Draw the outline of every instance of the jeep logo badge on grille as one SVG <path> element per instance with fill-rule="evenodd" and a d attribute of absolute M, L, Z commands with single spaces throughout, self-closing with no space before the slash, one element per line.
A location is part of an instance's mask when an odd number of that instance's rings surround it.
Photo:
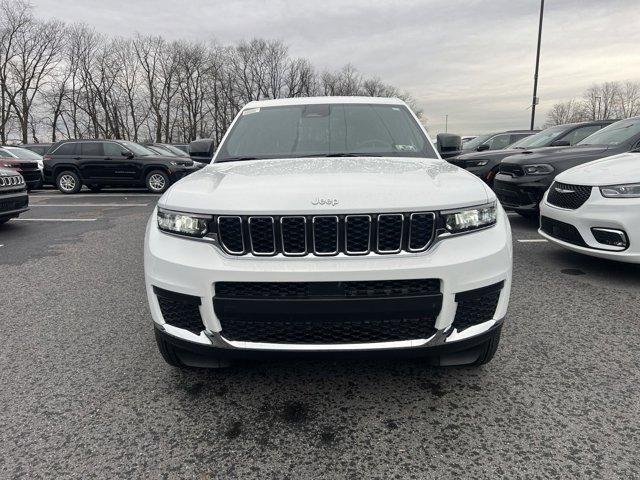
<path fill-rule="evenodd" d="M 316 199 L 312 201 L 312 205 L 322 205 L 335 206 L 339 204 L 339 200 L 330 198 L 325 199 L 321 198 L 316 198 Z"/>

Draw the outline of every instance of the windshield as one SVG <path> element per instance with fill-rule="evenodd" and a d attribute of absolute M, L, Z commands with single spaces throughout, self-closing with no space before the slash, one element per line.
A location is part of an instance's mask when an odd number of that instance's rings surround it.
<path fill-rule="evenodd" d="M 640 133 L 640 117 L 636 117 L 614 123 L 592 134 L 576 144 L 577 145 L 606 145 L 611 146 L 620 144 L 632 139 L 634 137 Z"/>
<path fill-rule="evenodd" d="M 188 153 L 172 145 L 167 144 L 163 144 L 159 146 L 158 147 L 170 152 L 176 156 L 183 157 L 189 157 Z"/>
<path fill-rule="evenodd" d="M 161 147 L 153 145 L 153 146 L 149 145 L 145 145 L 145 147 L 153 152 L 157 155 L 166 156 L 172 156 L 170 157 L 177 156 L 170 152 Z"/>
<path fill-rule="evenodd" d="M 473 150 L 490 138 L 496 134 L 491 133 L 493 134 L 488 134 L 480 135 L 471 140 L 467 141 L 468 142 L 463 143 L 462 148 L 464 150 Z"/>
<path fill-rule="evenodd" d="M 546 129 L 533 135 L 524 138 L 512 144 L 509 148 L 516 148 L 520 149 L 540 147 L 547 146 L 560 136 L 567 130 L 567 126 L 555 126 Z"/>
<path fill-rule="evenodd" d="M 17 158 L 25 160 L 41 160 L 43 157 L 29 150 L 23 148 L 13 147 L 3 147 L 11 154 Z"/>
<path fill-rule="evenodd" d="M 119 143 L 127 148 L 133 152 L 137 156 L 157 156 L 158 154 L 151 150 L 139 144 L 133 142 L 127 141 L 119 141 Z"/>
<path fill-rule="evenodd" d="M 380 156 L 437 158 L 437 155 L 407 108 L 401 105 L 359 104 L 311 104 L 245 109 L 235 123 L 216 156 L 216 162 L 273 158 L 294 158 L 304 156 Z"/>

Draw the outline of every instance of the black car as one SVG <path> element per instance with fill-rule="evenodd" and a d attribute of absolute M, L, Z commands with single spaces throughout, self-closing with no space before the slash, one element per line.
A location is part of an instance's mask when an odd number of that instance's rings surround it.
<path fill-rule="evenodd" d="M 26 184 L 23 177 L 18 173 L 13 170 L 0 168 L 0 225 L 5 223 L 11 219 L 17 217 L 22 213 L 28 210 L 28 194 L 26 188 Z"/>
<path fill-rule="evenodd" d="M 510 156 L 502 161 L 494 183 L 494 192 L 505 207 L 515 211 L 526 217 L 538 216 L 539 204 L 545 192 L 558 174 L 572 167 L 602 158 L 634 150 L 640 149 L 640 117 L 634 117 L 613 123 L 587 137 L 573 147 L 549 147 Z"/>
<path fill-rule="evenodd" d="M 467 153 L 475 151 L 498 150 L 503 149 L 516 142 L 522 139 L 530 136 L 540 131 L 538 130 L 508 130 L 510 131 L 499 132 L 480 135 L 462 144 L 462 153 Z"/>
<path fill-rule="evenodd" d="M 153 193 L 162 193 L 173 183 L 196 170 L 192 161 L 188 159 L 160 155 L 134 142 L 118 140 L 64 140 L 53 145 L 44 157 L 44 180 L 46 184 L 53 184 L 63 193 L 77 193 L 84 183 L 93 191 L 98 191 L 105 186 L 144 186 Z"/>
<path fill-rule="evenodd" d="M 160 155 L 162 155 L 174 157 L 178 157 L 184 159 L 189 159 L 190 157 L 188 153 L 170 144 L 156 143 L 152 143 L 150 144 L 144 144 L 145 147 Z M 195 161 L 197 160 L 192 159 L 195 169 L 198 170 L 205 167 L 209 162 Z"/>
<path fill-rule="evenodd" d="M 504 149 L 467 153 L 446 160 L 473 173 L 483 179 L 488 185 L 493 186 L 493 181 L 498 171 L 500 162 L 507 157 L 519 153 L 525 153 L 531 150 L 551 146 L 572 146 L 602 128 L 614 122 L 616 120 L 603 120 L 592 122 L 574 123 L 554 126 L 522 139 Z"/>
<path fill-rule="evenodd" d="M 49 148 L 54 144 L 50 143 L 35 143 L 31 144 L 24 144 L 19 146 L 21 147 L 34 152 L 41 156 L 42 156 L 48 152 Z"/>

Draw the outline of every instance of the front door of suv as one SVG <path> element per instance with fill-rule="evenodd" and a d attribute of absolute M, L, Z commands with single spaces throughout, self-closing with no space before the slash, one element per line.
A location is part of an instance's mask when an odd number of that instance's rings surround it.
<path fill-rule="evenodd" d="M 137 178 L 137 173 L 138 169 L 133 152 L 116 142 L 104 142 L 104 147 L 105 157 L 109 179 L 116 183 L 128 184 L 134 182 Z"/>

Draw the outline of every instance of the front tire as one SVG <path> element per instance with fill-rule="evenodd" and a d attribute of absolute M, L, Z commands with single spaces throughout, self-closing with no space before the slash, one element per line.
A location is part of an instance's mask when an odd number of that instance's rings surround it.
<path fill-rule="evenodd" d="M 56 181 L 56 185 L 59 190 L 64 194 L 75 194 L 79 192 L 82 187 L 82 183 L 78 175 L 73 171 L 63 171 L 57 176 Z"/>
<path fill-rule="evenodd" d="M 161 355 L 167 364 L 174 367 L 179 368 L 187 368 L 180 359 L 178 355 L 177 350 L 173 345 L 164 340 L 157 330 L 155 330 L 155 337 L 158 348 Z"/>
<path fill-rule="evenodd" d="M 145 183 L 148 190 L 153 193 L 162 193 L 167 190 L 170 184 L 169 176 L 163 171 L 159 170 L 153 170 L 147 174 Z"/>
<path fill-rule="evenodd" d="M 501 329 L 498 329 L 485 343 L 481 345 L 480 354 L 478 358 L 471 366 L 479 366 L 484 365 L 490 362 L 493 358 L 498 348 L 501 336 Z"/>

